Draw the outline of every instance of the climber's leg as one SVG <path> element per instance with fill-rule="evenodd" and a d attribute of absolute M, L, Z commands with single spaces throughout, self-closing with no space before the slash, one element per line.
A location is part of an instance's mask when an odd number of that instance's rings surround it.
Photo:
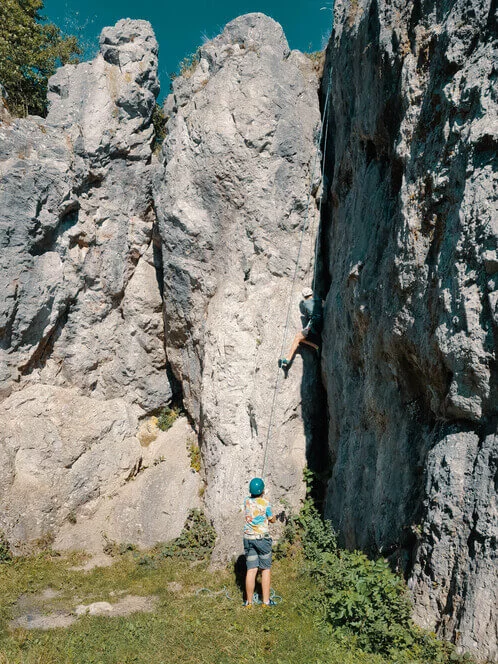
<path fill-rule="evenodd" d="M 317 351 L 319 350 L 319 345 L 310 341 L 309 341 L 306 339 L 305 339 L 300 342 L 303 344 L 305 344 L 311 347 Z"/>
<path fill-rule="evenodd" d="M 284 368 L 289 365 L 292 361 L 299 345 L 302 341 L 306 339 L 305 335 L 300 330 L 295 336 L 288 354 L 286 358 L 281 358 L 278 365 Z"/>

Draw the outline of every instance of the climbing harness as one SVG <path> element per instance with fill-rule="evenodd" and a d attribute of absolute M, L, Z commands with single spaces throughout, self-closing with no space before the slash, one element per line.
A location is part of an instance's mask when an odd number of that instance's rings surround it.
<path fill-rule="evenodd" d="M 313 188 L 315 174 L 318 157 L 318 149 L 314 158 L 307 198 L 304 219 L 302 224 L 300 241 L 296 261 L 290 292 L 288 305 L 281 347 L 279 357 L 282 357 L 285 347 L 293 301 L 293 294 L 297 277 L 305 233 L 307 227 L 310 207 L 311 195 Z M 274 416 L 281 377 L 281 370 L 278 366 L 274 387 L 266 439 L 264 447 L 264 454 L 261 475 L 264 479 L 266 468 L 269 444 L 271 435 Z M 321 148 L 323 135 L 329 107 L 331 84 L 331 77 L 332 71 L 330 68 L 327 93 L 323 113 L 318 142 L 318 147 Z M 325 143 L 321 170 L 322 182 L 322 197 L 323 195 L 323 184 L 326 148 Z M 318 247 L 318 237 L 315 242 L 314 271 L 316 271 L 316 266 Z M 315 290 L 315 273 L 313 279 L 313 290 Z M 325 136 L 327 140 L 328 132 L 328 125 L 327 126 Z M 321 211 L 321 198 L 319 204 L 319 211 Z"/>

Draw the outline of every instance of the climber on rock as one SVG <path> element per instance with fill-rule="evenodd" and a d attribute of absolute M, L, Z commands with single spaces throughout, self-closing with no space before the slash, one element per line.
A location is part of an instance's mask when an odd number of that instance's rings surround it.
<path fill-rule="evenodd" d="M 304 344 L 314 349 L 318 355 L 320 349 L 321 333 L 323 325 L 323 307 L 321 299 L 314 294 L 311 288 L 307 287 L 302 290 L 303 298 L 300 303 L 300 310 L 306 326 L 296 334 L 287 357 L 279 359 L 279 366 L 284 369 L 290 365 L 300 344 Z"/>
<path fill-rule="evenodd" d="M 250 496 L 244 500 L 244 514 L 245 520 L 243 540 L 247 571 L 245 584 L 246 594 L 245 606 L 252 607 L 256 578 L 259 568 L 262 573 L 261 580 L 263 605 L 274 607 L 275 603 L 270 598 L 272 551 L 272 540 L 270 536 L 268 524 L 277 521 L 273 515 L 270 503 L 264 496 L 264 481 L 260 478 L 253 478 L 249 485 Z"/>

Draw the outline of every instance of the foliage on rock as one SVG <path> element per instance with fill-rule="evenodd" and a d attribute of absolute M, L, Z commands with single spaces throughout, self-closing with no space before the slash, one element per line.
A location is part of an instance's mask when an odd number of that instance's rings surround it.
<path fill-rule="evenodd" d="M 305 557 L 305 573 L 310 576 L 313 582 L 304 603 L 313 607 L 325 627 L 346 638 L 354 637 L 356 644 L 365 651 L 395 658 L 396 662 L 410 662 L 419 661 L 439 663 L 473 661 L 464 656 L 458 655 L 450 644 L 437 640 L 433 634 L 420 629 L 411 620 L 412 607 L 406 586 L 402 578 L 392 572 L 384 559 L 371 560 L 362 552 L 342 550 L 338 547 L 336 536 L 329 521 L 322 519 L 311 500 L 307 498 L 299 515 L 295 518 Z"/>
<path fill-rule="evenodd" d="M 10 112 L 15 115 L 24 116 L 28 114 L 45 115 L 47 108 L 46 92 L 48 78 L 55 73 L 57 65 L 77 62 L 77 56 L 82 53 L 75 36 L 64 36 L 60 29 L 52 23 L 43 23 L 43 18 L 40 14 L 43 8 L 43 0 L 2 0 L 0 7 L 0 80 L 7 94 L 7 101 Z"/>
<path fill-rule="evenodd" d="M 0 531 L 0 563 L 8 562 L 12 560 L 12 555 L 9 543 L 3 531 Z"/>
<path fill-rule="evenodd" d="M 216 540 L 216 532 L 213 526 L 207 519 L 203 511 L 199 509 L 192 509 L 189 513 L 182 532 L 179 537 L 169 542 L 157 545 L 153 550 L 144 555 L 136 556 L 138 564 L 147 568 L 156 568 L 158 562 L 167 558 L 176 558 L 195 561 L 201 561 L 210 559 Z"/>
<path fill-rule="evenodd" d="M 211 554 L 215 544 L 216 538 L 216 531 L 206 517 L 203 511 L 198 509 L 192 509 L 188 516 L 183 530 L 180 536 L 171 542 L 163 546 L 159 551 L 160 557 L 179 557 L 192 560 L 202 560 L 208 558 Z"/>
<path fill-rule="evenodd" d="M 162 109 L 160 105 L 156 103 L 152 116 L 152 123 L 154 127 L 155 135 L 154 133 L 153 149 L 154 153 L 159 151 L 166 136 L 166 118 Z"/>
<path fill-rule="evenodd" d="M 166 431 L 170 429 L 180 414 L 180 410 L 175 407 L 172 408 L 168 407 L 164 407 L 161 411 L 157 419 L 157 424 L 158 428 L 162 431 Z"/>
<path fill-rule="evenodd" d="M 188 452 L 190 460 L 190 467 L 196 472 L 200 472 L 201 468 L 201 454 L 199 446 L 195 440 L 189 438 L 188 445 Z"/>
<path fill-rule="evenodd" d="M 197 65 L 200 61 L 200 54 L 198 49 L 196 52 L 189 55 L 182 59 L 178 67 L 178 73 L 170 73 L 170 79 L 173 80 L 179 76 L 183 76 L 185 78 L 190 78 L 196 69 Z"/>

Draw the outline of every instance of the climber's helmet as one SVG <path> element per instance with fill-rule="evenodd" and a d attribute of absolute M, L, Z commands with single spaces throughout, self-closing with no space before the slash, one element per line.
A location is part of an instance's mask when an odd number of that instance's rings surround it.
<path fill-rule="evenodd" d="M 253 478 L 249 484 L 249 491 L 252 496 L 259 496 L 263 493 L 265 486 L 264 481 L 260 478 Z"/>
<path fill-rule="evenodd" d="M 312 296 L 313 294 L 313 290 L 309 287 L 304 287 L 302 291 L 302 295 L 305 299 Z"/>

